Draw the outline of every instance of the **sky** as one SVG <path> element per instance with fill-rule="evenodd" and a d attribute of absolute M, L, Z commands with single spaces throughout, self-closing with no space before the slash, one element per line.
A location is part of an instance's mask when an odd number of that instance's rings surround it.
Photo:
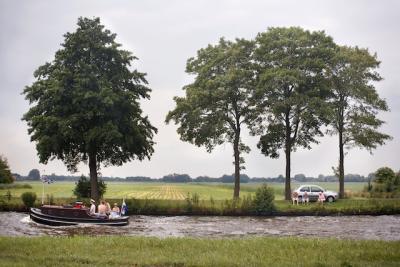
<path fill-rule="evenodd" d="M 209 154 L 205 149 L 180 140 L 174 124 L 165 125 L 164 120 L 168 111 L 174 108 L 173 96 L 184 96 L 183 86 L 191 82 L 193 78 L 184 72 L 187 59 L 196 55 L 196 51 L 210 44 L 216 44 L 221 37 L 231 40 L 235 38 L 253 39 L 259 32 L 266 31 L 268 27 L 281 27 L 298 26 L 310 30 L 323 30 L 339 44 L 368 48 L 382 62 L 379 71 L 384 80 L 375 85 L 379 95 L 387 101 L 391 111 L 379 115 L 386 123 L 380 130 L 393 136 L 393 140 L 375 150 L 371 155 L 368 151 L 355 148 L 347 151 L 345 162 L 345 172 L 366 175 L 385 165 L 396 170 L 400 170 L 400 91 L 397 87 L 400 83 L 400 54 L 398 48 L 400 40 L 400 1 L 336 0 L 295 1 L 213 0 L 186 1 L 182 0 L 114 1 L 99 0 L 93 1 L 15 0 L 0 0 L 0 153 L 7 158 L 12 172 L 26 175 L 34 167 L 46 174 L 70 174 L 62 162 L 54 160 L 45 165 L 39 163 L 34 143 L 30 142 L 26 123 L 20 119 L 29 108 L 29 104 L 20 92 L 34 81 L 33 74 L 37 67 L 51 60 L 63 41 L 64 33 L 75 31 L 78 17 L 100 17 L 102 24 L 117 35 L 117 41 L 139 58 L 133 65 L 138 71 L 146 73 L 152 91 L 150 100 L 142 101 L 143 110 L 158 131 L 154 153 L 151 160 L 135 161 L 120 166 L 102 167 L 100 171 L 103 176 L 123 177 L 130 176 L 147 176 L 157 178 L 173 173 L 186 173 L 193 177 L 204 175 L 215 177 L 234 173 L 232 144 L 227 143 L 216 148 Z M 319 138 L 319 145 L 313 145 L 311 150 L 298 149 L 292 156 L 292 175 L 302 173 L 308 176 L 332 175 L 332 167 L 338 164 L 337 136 Z M 253 150 L 244 156 L 246 161 L 244 173 L 252 177 L 274 177 L 285 173 L 285 158 L 270 159 L 262 155 L 256 146 L 258 138 L 249 136 L 245 130 L 243 141 Z M 89 173 L 88 166 L 81 164 L 76 175 Z"/>

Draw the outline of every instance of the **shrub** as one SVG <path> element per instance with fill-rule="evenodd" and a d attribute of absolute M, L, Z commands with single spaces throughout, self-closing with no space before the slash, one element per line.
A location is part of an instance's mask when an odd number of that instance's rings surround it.
<path fill-rule="evenodd" d="M 390 168 L 386 167 L 382 167 L 377 170 L 375 174 L 375 183 L 373 187 L 374 192 L 393 192 L 399 189 L 399 185 L 400 181 L 399 175 L 396 175 L 394 171 Z"/>
<path fill-rule="evenodd" d="M 6 158 L 0 155 L 0 183 L 4 183 L 6 184 L 13 183 L 13 177 L 11 173 L 10 168 L 9 166 Z"/>
<path fill-rule="evenodd" d="M 7 190 L 6 194 L 5 195 L 6 198 L 9 202 L 11 199 L 12 195 L 10 190 Z"/>
<path fill-rule="evenodd" d="M 196 193 L 195 192 L 192 196 L 190 195 L 192 194 L 188 193 L 186 198 L 185 199 L 186 203 L 185 208 L 187 212 L 191 212 L 193 211 L 193 207 L 198 207 L 199 203 L 199 195 Z"/>
<path fill-rule="evenodd" d="M 21 196 L 21 198 L 23 202 L 26 207 L 32 207 L 34 203 L 35 202 L 37 197 L 35 193 L 33 192 L 24 192 Z"/>
<path fill-rule="evenodd" d="M 91 194 L 91 190 L 90 181 L 86 177 L 82 175 L 79 180 L 76 184 L 74 191 L 73 190 L 74 195 L 78 197 L 79 198 L 89 198 Z M 101 197 L 105 194 L 106 190 L 106 184 L 101 180 L 98 181 L 99 196 Z"/>
<path fill-rule="evenodd" d="M 47 194 L 46 197 L 46 203 L 50 204 L 48 205 L 53 205 L 55 204 L 54 197 L 51 193 L 51 195 Z"/>
<path fill-rule="evenodd" d="M 274 210 L 275 212 L 274 199 L 274 192 L 273 188 L 269 187 L 265 184 L 263 185 L 257 189 L 254 200 L 253 199 L 254 207 L 254 211 L 259 215 L 264 215 L 271 214 Z"/>

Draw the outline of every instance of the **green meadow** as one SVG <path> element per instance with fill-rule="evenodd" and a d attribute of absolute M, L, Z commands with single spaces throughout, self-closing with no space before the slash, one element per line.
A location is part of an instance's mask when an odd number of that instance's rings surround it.
<path fill-rule="evenodd" d="M 196 193 L 202 201 L 210 199 L 219 200 L 231 199 L 233 194 L 233 184 L 213 183 L 169 183 L 147 182 L 143 183 L 135 182 L 107 182 L 107 190 L 104 197 L 113 199 L 120 198 L 151 199 L 178 200 L 183 200 L 187 197 L 188 193 L 192 195 Z M 45 191 L 45 195 L 53 195 L 54 198 L 69 198 L 73 197 L 74 182 L 56 182 L 51 184 L 44 184 Z M 23 188 L 9 189 L 13 197 L 18 197 L 23 193 L 27 191 L 35 192 L 40 199 L 44 185 L 40 182 L 16 182 L 16 184 L 28 184 L 32 186 L 32 189 Z M 246 184 L 241 184 L 241 197 L 254 194 L 257 188 L 261 186 L 261 183 L 248 183 Z M 268 183 L 275 190 L 275 200 L 282 200 L 284 196 L 284 183 Z M 364 183 L 346 183 L 345 188 L 348 192 L 357 193 L 362 191 L 366 184 Z M 326 189 L 338 191 L 338 183 L 314 183 Z M 4 196 L 8 189 L 0 189 L 0 196 Z M 294 189 L 300 185 L 293 183 L 291 188 Z"/>
<path fill-rule="evenodd" d="M 262 238 L 223 239 L 166 238 L 168 239 L 114 236 L 93 237 L 76 236 L 69 237 L 0 237 L 0 266 L 399 266 L 400 260 L 400 241 L 364 241 L 329 239 L 285 238 L 266 237 Z"/>

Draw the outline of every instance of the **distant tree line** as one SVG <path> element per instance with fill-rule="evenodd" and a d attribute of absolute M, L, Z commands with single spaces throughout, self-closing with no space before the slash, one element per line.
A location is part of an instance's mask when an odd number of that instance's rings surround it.
<path fill-rule="evenodd" d="M 173 174 L 166 175 L 160 178 L 154 178 L 142 176 L 114 177 L 102 176 L 101 181 L 118 182 L 157 182 L 174 183 L 203 182 L 214 183 L 212 182 L 221 183 L 234 183 L 235 179 L 234 175 L 228 175 L 226 174 L 219 177 L 200 176 L 193 178 L 187 174 Z M 317 177 L 309 177 L 304 174 L 297 174 L 291 179 L 295 182 L 305 183 L 320 182 L 338 182 L 338 177 L 334 175 L 325 176 L 321 174 Z M 252 178 L 245 174 L 240 174 L 240 183 L 285 183 L 285 178 L 282 174 L 277 177 L 252 177 Z M 375 175 L 372 173 L 367 176 L 363 176 L 358 174 L 348 174 L 344 177 L 346 182 L 363 182 L 374 181 Z M 78 181 L 82 176 L 77 176 L 57 175 L 53 173 L 47 177 L 54 181 Z M 33 178 L 29 174 L 33 173 L 31 170 L 27 176 L 23 176 L 15 173 L 13 175 L 17 181 L 21 181 L 32 180 L 30 181 L 41 180 L 36 176 Z"/>

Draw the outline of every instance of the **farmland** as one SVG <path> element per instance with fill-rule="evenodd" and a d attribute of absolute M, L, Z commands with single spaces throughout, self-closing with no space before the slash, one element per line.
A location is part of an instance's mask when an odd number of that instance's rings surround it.
<path fill-rule="evenodd" d="M 104 198 L 124 198 L 147 199 L 174 200 L 182 200 L 186 198 L 188 194 L 197 194 L 201 200 L 210 200 L 208 199 L 220 200 L 231 199 L 233 192 L 233 184 L 213 183 L 166 183 L 150 182 L 144 183 L 126 182 L 107 182 L 107 190 Z M 56 182 L 52 184 L 45 184 L 45 194 L 53 195 L 54 198 L 69 198 L 73 197 L 74 182 Z M 15 184 L 22 184 L 27 183 L 33 187 L 30 189 L 25 188 L 9 189 L 13 197 L 18 197 L 24 192 L 29 191 L 33 191 L 40 197 L 42 193 L 43 185 L 41 182 L 18 182 Z M 248 195 L 254 194 L 256 190 L 261 184 L 256 183 L 241 184 L 241 197 Z M 284 183 L 270 183 L 269 185 L 275 190 L 275 198 L 279 200 L 283 199 Z M 353 192 L 358 192 L 362 191 L 365 185 L 364 183 L 345 183 L 346 190 Z M 315 183 L 326 189 L 338 191 L 338 183 Z M 4 196 L 8 190 L 0 188 L 0 196 Z M 292 189 L 296 188 L 300 184 L 292 184 Z"/>

